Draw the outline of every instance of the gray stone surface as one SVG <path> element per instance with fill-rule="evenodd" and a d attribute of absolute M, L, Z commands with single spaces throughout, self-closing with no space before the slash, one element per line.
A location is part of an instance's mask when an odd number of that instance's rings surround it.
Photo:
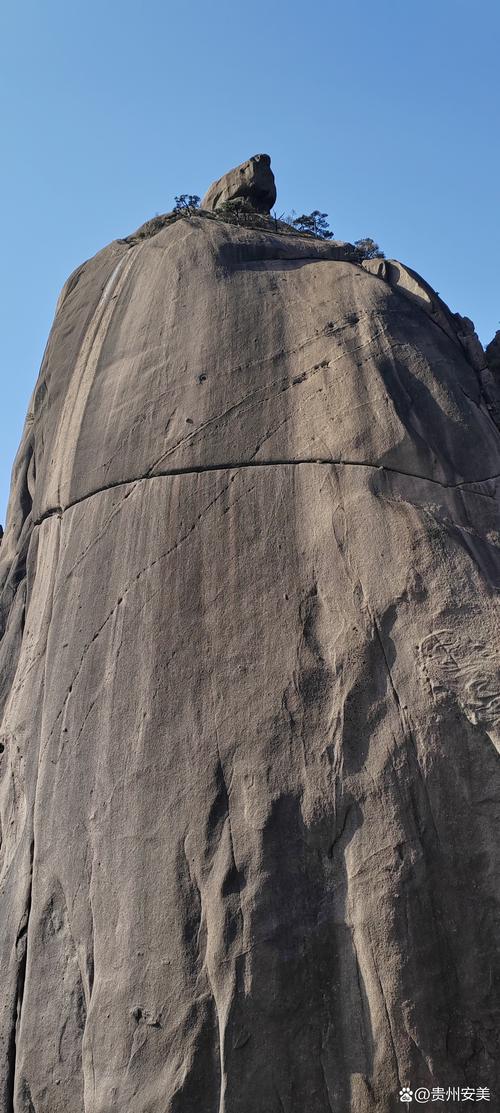
<path fill-rule="evenodd" d="M 491 340 L 486 349 L 486 356 L 487 362 L 497 381 L 500 385 L 500 330 L 497 330 L 493 339 Z"/>
<path fill-rule="evenodd" d="M 479 374 L 448 314 L 419 304 L 418 275 L 351 264 L 340 246 L 232 226 L 198 215 L 169 225 L 141 243 L 113 243 L 73 274 L 62 293 L 14 470 L 7 528 L 1 549 L 0 962 L 0 1107 L 8 1113 L 383 1113 L 398 1109 L 400 1084 L 489 1086 L 495 1094 L 498 1053 L 498 868 L 497 847 L 499 714 L 498 637 L 500 435 L 492 420 Z"/>
<path fill-rule="evenodd" d="M 239 200 L 245 200 L 255 209 L 260 212 L 269 213 L 275 204 L 276 198 L 276 189 L 274 176 L 270 164 L 270 157 L 266 154 L 258 154 L 227 173 L 220 179 L 213 183 L 201 201 L 201 208 L 207 210 L 215 210 L 228 202 L 233 202 Z"/>

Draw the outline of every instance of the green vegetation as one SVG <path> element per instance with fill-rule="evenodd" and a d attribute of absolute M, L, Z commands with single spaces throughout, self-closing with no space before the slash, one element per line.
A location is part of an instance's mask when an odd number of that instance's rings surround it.
<path fill-rule="evenodd" d="M 171 212 L 163 215 L 155 214 L 154 218 L 144 224 L 131 236 L 127 237 L 123 242 L 133 243 L 155 235 L 166 226 L 181 218 L 189 218 L 199 210 L 199 215 L 207 219 L 216 220 L 257 229 L 273 230 L 283 235 L 303 234 L 327 241 L 332 240 L 334 234 L 328 226 L 328 214 L 317 210 L 298 216 L 293 212 L 286 216 L 275 211 L 270 214 L 258 212 L 246 197 L 233 198 L 218 206 L 216 210 L 207 212 L 200 210 L 200 196 L 191 194 L 182 194 L 174 197 L 175 205 Z M 384 253 L 372 238 L 366 237 L 356 241 L 345 256 L 357 264 L 370 259 L 385 259 Z"/>
<path fill-rule="evenodd" d="M 199 207 L 200 202 L 200 198 L 198 195 L 182 194 L 174 197 L 174 211 L 185 209 L 194 209 Z"/>
<path fill-rule="evenodd" d="M 333 234 L 328 225 L 328 214 L 315 210 L 309 214 L 303 214 L 299 216 L 293 211 L 284 218 L 287 225 L 294 228 L 299 232 L 308 234 L 320 239 L 329 240 L 333 238 Z M 384 259 L 385 255 L 376 242 L 370 236 L 354 241 L 354 255 L 355 261 L 360 262 L 364 260 L 377 258 Z"/>
<path fill-rule="evenodd" d="M 354 245 L 360 261 L 367 259 L 373 259 L 375 258 L 384 259 L 385 255 L 376 242 L 369 237 L 355 241 Z"/>
<path fill-rule="evenodd" d="M 318 210 L 315 210 L 309 214 L 305 214 L 295 217 L 293 213 L 289 221 L 299 232 L 304 232 L 309 233 L 320 239 L 328 240 L 333 238 L 333 232 L 329 229 L 327 217 L 328 213 L 322 213 Z"/>

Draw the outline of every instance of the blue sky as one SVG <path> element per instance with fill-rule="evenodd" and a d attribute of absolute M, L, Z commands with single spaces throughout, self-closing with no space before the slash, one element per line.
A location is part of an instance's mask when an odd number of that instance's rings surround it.
<path fill-rule="evenodd" d="M 332 0 L 301 5 L 294 0 L 240 5 L 237 0 L 173 5 L 163 0 L 91 0 L 69 4 L 60 0 L 22 0 L 4 6 L 0 19 L 0 64 L 3 122 L 1 310 L 0 521 L 4 521 L 11 467 L 61 285 L 75 266 L 115 237 L 126 235 L 155 213 L 170 210 L 176 192 L 203 193 L 213 179 L 254 152 L 270 152 L 278 186 L 277 212 L 325 210 L 337 238 L 375 237 L 389 256 L 400 258 L 425 276 L 453 309 L 472 317 L 485 344 L 500 326 L 498 271 L 500 253 L 498 124 L 500 92 L 498 72 L 500 5 L 492 0 Z"/>

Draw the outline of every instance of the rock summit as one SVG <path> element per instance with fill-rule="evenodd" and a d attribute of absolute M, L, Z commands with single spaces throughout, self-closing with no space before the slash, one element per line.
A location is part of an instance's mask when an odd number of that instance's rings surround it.
<path fill-rule="evenodd" d="M 219 209 L 228 202 L 244 200 L 257 211 L 263 213 L 269 213 L 276 202 L 276 188 L 269 155 L 265 154 L 258 154 L 227 173 L 213 184 L 202 199 L 201 208 L 208 210 L 215 210 Z"/>

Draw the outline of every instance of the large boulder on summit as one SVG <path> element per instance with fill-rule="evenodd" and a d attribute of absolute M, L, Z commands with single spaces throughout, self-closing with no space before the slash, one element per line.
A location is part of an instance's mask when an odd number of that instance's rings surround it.
<path fill-rule="evenodd" d="M 207 210 L 215 210 L 228 202 L 240 200 L 245 200 L 258 212 L 269 213 L 275 204 L 276 198 L 276 187 L 269 156 L 265 154 L 258 154 L 227 173 L 212 185 L 201 201 L 201 208 Z"/>
<path fill-rule="evenodd" d="M 0 1108 L 15 1113 L 395 1113 L 401 1087 L 489 1087 L 498 1094 L 498 815 L 500 535 L 498 521 L 500 436 L 465 328 L 419 277 L 394 261 L 377 271 L 358 265 L 342 245 L 227 222 L 215 213 L 191 212 L 105 248 L 71 275 L 61 295 L 15 466 L 0 568 L 0 821 Z"/>

